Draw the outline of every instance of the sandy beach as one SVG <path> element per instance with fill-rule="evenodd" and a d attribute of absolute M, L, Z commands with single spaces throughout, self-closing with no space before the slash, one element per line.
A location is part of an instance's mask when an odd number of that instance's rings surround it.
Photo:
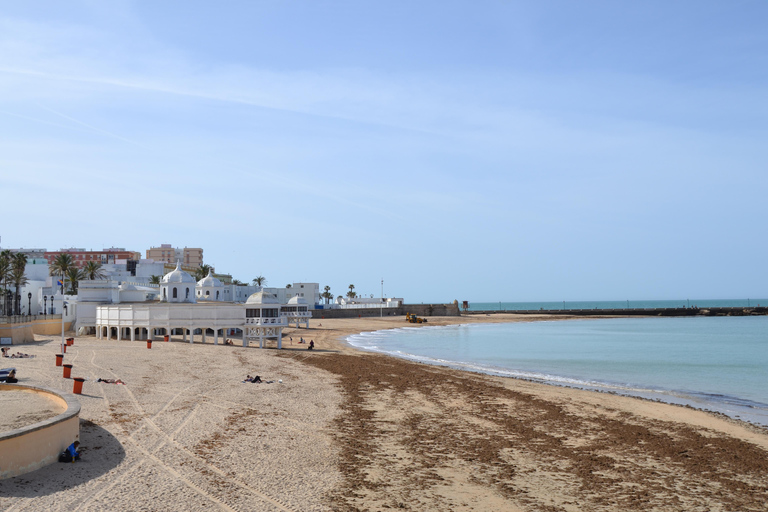
<path fill-rule="evenodd" d="M 72 375 L 86 377 L 81 412 L 82 462 L 54 465 L 0 483 L 0 510 L 244 510 L 404 510 L 613 511 L 621 510 L 768 511 L 768 435 L 763 429 L 697 410 L 624 397 L 464 372 L 355 351 L 338 340 L 352 333 L 405 326 L 403 317 L 312 320 L 309 329 L 286 329 L 283 351 L 211 344 L 156 341 L 149 351 L 145 343 L 77 337 L 65 360 L 74 365 Z M 14 361 L 20 382 L 70 392 L 73 385 L 54 364 L 60 340 L 43 337 L 23 350 L 38 357 Z M 521 321 L 515 314 L 456 318 L 430 318 L 430 325 L 473 322 Z M 242 383 L 246 374 L 262 376 L 263 384 Z M 97 383 L 96 378 L 123 379 L 127 385 Z M 297 343 L 300 337 L 316 342 L 315 352 Z"/>

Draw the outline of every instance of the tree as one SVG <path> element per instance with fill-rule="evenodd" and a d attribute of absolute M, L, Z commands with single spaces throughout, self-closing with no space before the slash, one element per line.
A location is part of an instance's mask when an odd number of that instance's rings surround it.
<path fill-rule="evenodd" d="M 2 286 L 2 290 L 0 290 L 3 308 L 2 307 L 3 314 L 8 314 L 9 306 L 7 292 L 8 282 L 11 278 L 12 262 L 12 254 L 10 250 L 5 250 L 0 253 L 0 286 Z"/>
<path fill-rule="evenodd" d="M 50 267 L 50 276 L 61 276 L 61 293 L 64 294 L 64 283 L 65 277 L 71 268 L 75 268 L 71 255 L 64 253 L 58 255 Z"/>
<path fill-rule="evenodd" d="M 260 287 L 266 284 L 267 282 L 266 278 L 264 278 L 264 277 L 260 275 L 252 280 L 253 284 Z"/>
<path fill-rule="evenodd" d="M 325 299 L 325 303 L 328 304 L 333 298 L 333 294 L 329 291 L 331 290 L 330 286 L 326 285 L 324 288 L 324 291 L 320 296 Z"/>
<path fill-rule="evenodd" d="M 92 260 L 87 262 L 84 266 L 83 271 L 83 276 L 89 280 L 104 279 L 106 278 L 106 273 L 102 267 L 102 264 L 98 262 Z"/>
<path fill-rule="evenodd" d="M 150 275 L 149 283 L 155 285 L 159 285 L 161 281 L 161 276 L 157 275 L 152 275 L 151 277 Z"/>
<path fill-rule="evenodd" d="M 76 295 L 78 292 L 78 281 L 82 280 L 85 276 L 81 270 L 74 266 L 67 270 L 65 277 L 69 284 L 69 291 L 72 295 Z"/>
<path fill-rule="evenodd" d="M 290 289 L 292 286 L 291 284 L 287 284 L 286 287 L 286 289 Z"/>
<path fill-rule="evenodd" d="M 203 264 L 194 271 L 195 279 L 198 281 L 206 277 L 209 273 L 213 271 L 212 265 Z"/>
<path fill-rule="evenodd" d="M 242 286 L 246 284 L 237 279 L 233 279 L 232 282 L 232 284 L 240 286 Z"/>
<path fill-rule="evenodd" d="M 351 299 L 351 298 L 355 298 L 357 296 L 355 290 L 354 292 L 355 286 L 352 284 L 349 285 L 349 290 L 347 293 L 347 297 Z"/>
<path fill-rule="evenodd" d="M 15 290 L 15 304 L 14 308 L 17 315 L 20 314 L 20 292 L 21 286 L 27 285 L 28 281 L 25 272 L 26 270 L 27 256 L 21 253 L 17 253 L 12 257 L 11 266 L 11 278 L 14 284 Z"/>

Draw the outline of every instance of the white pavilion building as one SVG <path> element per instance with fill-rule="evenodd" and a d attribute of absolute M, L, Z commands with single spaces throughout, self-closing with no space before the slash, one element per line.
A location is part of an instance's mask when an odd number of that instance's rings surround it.
<path fill-rule="evenodd" d="M 171 336 L 181 334 L 183 341 L 193 342 L 193 335 L 197 329 L 202 332 L 202 341 L 206 344 L 208 331 L 212 331 L 214 344 L 219 344 L 219 335 L 226 338 L 228 333 L 238 330 L 242 331 L 242 345 L 246 347 L 257 340 L 262 349 L 266 339 L 276 338 L 278 348 L 282 348 L 282 329 L 288 326 L 288 317 L 281 314 L 281 304 L 274 295 L 262 291 L 251 295 L 244 304 L 222 302 L 215 298 L 198 303 L 195 291 L 197 283 L 193 277 L 177 265 L 176 269 L 164 276 L 161 282 L 159 301 L 106 304 L 96 306 L 96 334 L 98 339 L 154 339 L 156 335 Z M 211 293 L 204 295 L 205 291 L 219 291 L 215 279 L 210 274 L 200 282 L 206 281 L 201 287 L 201 297 L 211 297 Z"/>

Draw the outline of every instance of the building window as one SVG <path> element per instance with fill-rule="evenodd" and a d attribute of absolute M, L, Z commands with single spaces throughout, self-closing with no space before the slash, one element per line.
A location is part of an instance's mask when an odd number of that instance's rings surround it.
<path fill-rule="evenodd" d="M 172 296 L 174 299 L 177 298 L 177 288 L 174 287 L 173 289 L 173 293 Z"/>
<path fill-rule="evenodd" d="M 185 299 L 189 299 L 189 293 L 190 289 L 188 288 L 186 288 L 186 295 Z"/>

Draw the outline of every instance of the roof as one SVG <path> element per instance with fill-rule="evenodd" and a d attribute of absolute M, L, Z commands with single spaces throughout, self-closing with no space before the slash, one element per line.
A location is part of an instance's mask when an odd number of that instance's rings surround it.
<path fill-rule="evenodd" d="M 265 291 L 261 291 L 253 294 L 246 300 L 246 304 L 272 304 L 279 305 L 279 301 L 276 296 Z"/>
<path fill-rule="evenodd" d="M 221 281 L 213 276 L 210 269 L 208 275 L 196 283 L 202 287 L 220 287 L 224 286 Z"/>
<path fill-rule="evenodd" d="M 162 280 L 162 283 L 196 283 L 196 280 L 188 273 L 180 269 L 180 262 L 177 262 L 177 266 L 175 270 L 165 275 Z"/>

